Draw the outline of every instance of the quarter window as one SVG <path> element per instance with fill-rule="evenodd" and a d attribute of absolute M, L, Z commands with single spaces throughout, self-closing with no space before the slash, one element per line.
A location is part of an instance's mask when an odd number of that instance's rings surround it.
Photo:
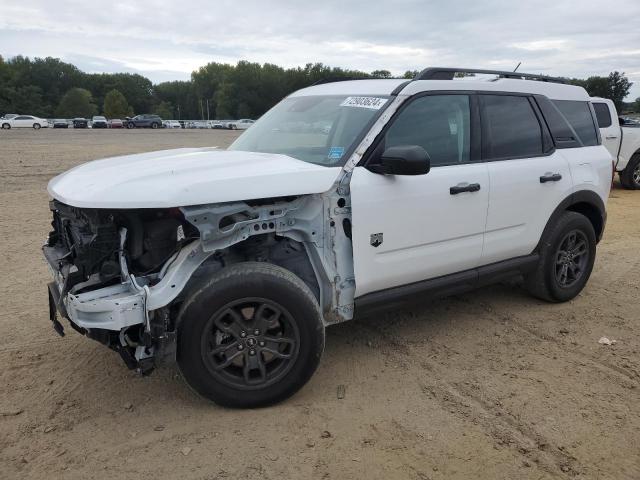
<path fill-rule="evenodd" d="M 607 104 L 603 103 L 593 103 L 595 113 L 599 128 L 609 128 L 612 124 L 612 120 L 609 108 Z"/>
<path fill-rule="evenodd" d="M 470 106 L 469 95 L 428 95 L 416 99 L 401 111 L 385 135 L 384 148 L 402 145 L 417 145 L 423 147 L 430 156 L 432 166 L 438 166 L 465 163 L 469 162 L 470 156 Z"/>
<path fill-rule="evenodd" d="M 584 146 L 591 146 L 598 145 L 598 138 L 594 122 L 588 102 L 578 101 L 554 100 L 553 102 L 574 130 Z"/>
<path fill-rule="evenodd" d="M 482 95 L 483 109 L 483 124 L 485 134 L 483 138 L 485 157 L 495 160 L 500 159 L 532 157 L 543 155 L 542 132 L 540 124 L 528 98 L 523 96 L 499 95 Z"/>

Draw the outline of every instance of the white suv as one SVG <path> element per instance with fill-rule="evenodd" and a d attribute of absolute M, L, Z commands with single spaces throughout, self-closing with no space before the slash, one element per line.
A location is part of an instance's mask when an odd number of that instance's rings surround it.
<path fill-rule="evenodd" d="M 319 84 L 293 93 L 268 112 L 226 150 L 192 148 L 140 154 L 89 162 L 51 180 L 48 190 L 52 197 L 53 229 L 43 250 L 55 280 L 49 284 L 50 316 L 58 333 L 64 332 L 55 312 L 69 319 L 73 328 L 119 352 L 129 367 L 147 372 L 164 358 L 175 359 L 188 383 L 200 394 L 225 406 L 252 407 L 278 402 L 302 388 L 317 367 L 324 347 L 325 327 L 412 300 L 450 293 L 521 275 L 534 296 L 553 302 L 569 301 L 582 290 L 591 273 L 606 218 L 605 206 L 611 185 L 613 160 L 601 141 L 587 92 L 548 77 L 507 72 L 430 68 L 411 81 L 380 79 Z M 491 75 L 491 80 L 456 78 L 458 71 Z"/>

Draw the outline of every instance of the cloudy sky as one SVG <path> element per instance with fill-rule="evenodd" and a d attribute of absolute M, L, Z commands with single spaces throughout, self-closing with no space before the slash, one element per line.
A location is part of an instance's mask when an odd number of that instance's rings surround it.
<path fill-rule="evenodd" d="M 640 0 L 597 1 L 593 0 L 456 0 L 440 1 L 324 0 L 316 2 L 284 0 L 270 2 L 257 0 L 173 1 L 154 2 L 146 0 L 94 2 L 86 0 L 0 0 L 0 54 L 6 57 L 18 55 L 59 57 L 88 72 L 138 71 L 156 82 L 189 78 L 191 71 L 210 61 L 234 63 L 240 59 L 273 63 L 288 67 L 314 62 L 363 70 L 387 69 L 396 74 L 429 66 L 460 66 L 511 70 L 521 61 L 521 71 L 576 77 L 607 74 L 613 70 L 624 71 L 635 84 L 629 98 L 640 97 Z"/>

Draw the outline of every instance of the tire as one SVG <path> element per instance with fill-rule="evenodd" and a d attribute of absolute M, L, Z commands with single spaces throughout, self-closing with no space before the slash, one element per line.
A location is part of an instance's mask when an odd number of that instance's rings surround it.
<path fill-rule="evenodd" d="M 38 130 L 41 128 L 41 125 L 37 123 L 34 123 L 33 125 L 33 129 Z"/>
<path fill-rule="evenodd" d="M 7 123 L 3 123 L 2 125 L 2 129 L 6 129 L 7 130 L 11 129 L 11 125 Z"/>
<path fill-rule="evenodd" d="M 183 304 L 177 319 L 178 331 L 177 363 L 184 379 L 198 394 L 223 406 L 237 408 L 250 408 L 267 406 L 288 398 L 300 389 L 310 378 L 316 369 L 323 351 L 325 334 L 318 302 L 307 285 L 290 271 L 267 263 L 248 262 L 232 265 L 220 271 L 189 296 Z"/>
<path fill-rule="evenodd" d="M 127 123 L 127 129 L 131 129 L 135 128 L 135 125 L 132 123 Z"/>
<path fill-rule="evenodd" d="M 158 127 L 158 123 L 155 123 L 155 122 L 151 124 L 151 128 L 153 129 L 157 129 Z"/>
<path fill-rule="evenodd" d="M 525 281 L 527 288 L 532 295 L 549 302 L 565 302 L 571 300 L 581 292 L 588 280 L 592 271 L 595 259 L 596 249 L 596 235 L 592 224 L 585 216 L 575 212 L 567 211 L 543 234 L 540 246 L 540 259 L 537 269 L 525 277 Z M 571 238 L 575 239 L 572 246 Z M 580 246 L 584 244 L 584 249 Z"/>
<path fill-rule="evenodd" d="M 629 163 L 623 171 L 619 174 L 621 183 L 623 188 L 627 189 L 636 190 L 640 189 L 640 153 L 636 153 L 631 159 Z"/>

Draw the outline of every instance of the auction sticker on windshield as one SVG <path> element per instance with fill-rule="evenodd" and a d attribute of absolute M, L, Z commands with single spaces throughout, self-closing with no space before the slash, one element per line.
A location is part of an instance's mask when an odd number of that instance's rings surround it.
<path fill-rule="evenodd" d="M 380 109 L 388 100 L 384 98 L 372 97 L 366 97 L 352 96 L 346 98 L 339 106 L 355 107 L 371 109 L 376 110 Z"/>

